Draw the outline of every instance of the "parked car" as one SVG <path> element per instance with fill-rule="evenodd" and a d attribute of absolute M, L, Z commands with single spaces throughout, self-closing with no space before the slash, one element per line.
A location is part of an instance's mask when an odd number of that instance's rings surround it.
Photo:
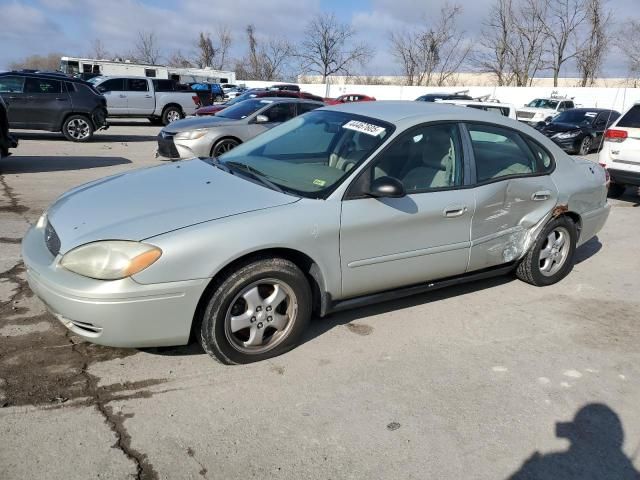
<path fill-rule="evenodd" d="M 95 131 L 108 128 L 106 104 L 105 98 L 89 84 L 81 80 L 55 75 L 21 72 L 0 72 L 0 94 L 7 108 L 10 128 L 17 129 L 43 130 L 62 133 L 69 141 L 80 142 L 90 141 Z"/>
<path fill-rule="evenodd" d="M 108 117 L 129 118 L 148 118 L 152 123 L 165 125 L 195 113 L 196 106 L 193 100 L 194 92 L 181 86 L 172 80 L 155 79 L 144 77 L 127 77 L 103 76 L 94 78 L 89 81 L 107 98 Z"/>
<path fill-rule="evenodd" d="M 181 159 L 197 157 L 217 157 L 230 150 L 240 144 L 271 128 L 296 116 L 323 106 L 323 103 L 291 98 L 256 98 L 247 100 L 227 108 L 213 117 L 183 119 L 163 128 L 158 137 L 158 155 L 170 159 Z"/>
<path fill-rule="evenodd" d="M 516 114 L 519 121 L 535 126 L 541 121 L 550 122 L 554 116 L 565 111 L 575 108 L 575 104 L 572 100 L 559 97 L 553 97 L 549 98 L 537 98 L 528 103 L 522 108 L 518 109 Z"/>
<path fill-rule="evenodd" d="M 198 107 L 211 105 L 215 102 L 222 102 L 224 99 L 226 94 L 222 87 L 219 83 L 190 83 L 189 87 L 195 92 L 199 99 L 199 103 Z"/>
<path fill-rule="evenodd" d="M 233 99 L 241 95 L 248 90 L 246 87 L 239 86 L 225 92 L 225 98 L 232 99 Z"/>
<path fill-rule="evenodd" d="M 196 112 L 196 116 L 207 116 L 214 115 L 228 107 L 248 99 L 255 98 L 298 98 L 316 101 L 323 102 L 323 98 L 306 92 L 297 92 L 289 90 L 267 89 L 251 89 L 234 99 L 222 104 L 208 106 L 199 108 Z"/>
<path fill-rule="evenodd" d="M 300 92 L 301 90 L 299 86 L 295 84 L 275 84 L 266 88 L 273 90 L 284 90 L 296 92 Z"/>
<path fill-rule="evenodd" d="M 416 101 L 435 102 L 441 100 L 473 100 L 472 96 L 462 93 L 429 93 L 416 98 Z"/>
<path fill-rule="evenodd" d="M 6 106 L 1 96 L 0 97 L 0 159 L 10 155 L 9 148 L 16 148 L 18 144 L 17 140 L 10 134 L 9 129 L 9 123 Z"/>
<path fill-rule="evenodd" d="M 584 155 L 601 148 L 605 130 L 621 115 L 617 111 L 605 109 L 596 109 L 574 108 L 559 114 L 549 122 L 541 122 L 535 127 L 541 132 L 552 140 L 566 152 Z"/>
<path fill-rule="evenodd" d="M 118 347 L 144 347 L 186 344 L 193 334 L 209 354 L 229 365 L 271 358 L 296 346 L 314 311 L 319 318 L 339 310 L 511 272 L 532 285 L 543 286 L 559 283 L 572 269 L 576 247 L 588 241 L 603 227 L 608 215 L 605 170 L 598 164 L 570 156 L 537 131 L 507 118 L 449 105 L 424 105 L 413 102 L 359 102 L 317 109 L 280 125 L 216 159 L 197 159 L 118 174 L 71 190 L 54 202 L 23 238 L 22 251 L 30 288 L 68 329 L 91 342 Z"/>
<path fill-rule="evenodd" d="M 609 189 L 609 196 L 616 198 L 622 196 L 627 186 L 640 187 L 640 103 L 636 103 L 620 117 L 605 131 L 603 148 L 600 152 L 599 159 L 600 164 L 606 168 L 610 176 L 611 182 Z"/>
<path fill-rule="evenodd" d="M 366 101 L 373 101 L 377 100 L 373 97 L 360 94 L 345 94 L 335 98 L 328 98 L 324 100 L 327 105 L 335 105 L 344 103 Z"/>
<path fill-rule="evenodd" d="M 462 106 L 497 114 L 516 120 L 516 109 L 514 105 L 510 104 L 485 101 L 457 100 L 437 100 L 437 103 L 443 103 Z"/>

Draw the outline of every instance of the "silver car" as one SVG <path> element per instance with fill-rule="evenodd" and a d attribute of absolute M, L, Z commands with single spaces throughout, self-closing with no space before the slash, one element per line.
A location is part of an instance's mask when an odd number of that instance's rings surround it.
<path fill-rule="evenodd" d="M 177 121 L 164 128 L 158 135 L 158 156 L 174 159 L 183 159 L 197 157 L 217 157 L 246 141 L 296 116 L 324 106 L 322 102 L 289 98 L 264 97 L 246 100 L 226 108 L 213 116 L 189 118 Z"/>
<path fill-rule="evenodd" d="M 313 313 L 321 318 L 334 311 L 508 272 L 535 286 L 556 284 L 572 270 L 576 248 L 601 230 L 609 214 L 605 172 L 598 164 L 568 156 L 545 136 L 515 121 L 477 110 L 419 102 L 362 102 L 322 108 L 293 119 L 214 159 L 195 159 L 112 176 L 76 188 L 61 196 L 27 233 L 22 244 L 30 287 L 68 329 L 92 342 L 119 347 L 142 347 L 186 344 L 193 334 L 209 354 L 227 364 L 247 363 L 281 354 L 297 344 Z"/>

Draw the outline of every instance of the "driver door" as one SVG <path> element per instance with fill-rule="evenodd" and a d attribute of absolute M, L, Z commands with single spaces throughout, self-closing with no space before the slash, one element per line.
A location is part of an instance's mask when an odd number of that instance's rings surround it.
<path fill-rule="evenodd" d="M 397 137 L 352 184 L 342 204 L 340 245 L 343 297 L 346 298 L 420 283 L 464 273 L 467 269 L 470 247 L 470 229 L 474 206 L 474 195 L 471 189 L 463 188 L 465 183 L 464 166 L 459 127 L 453 123 L 423 125 L 412 129 Z M 400 198 L 372 198 L 366 194 L 373 180 L 382 176 L 390 176 L 402 181 L 407 196 Z"/>
<path fill-rule="evenodd" d="M 290 103 L 285 101 L 286 102 L 275 102 L 267 108 L 257 112 L 253 119 L 248 126 L 250 138 L 266 131 L 296 116 L 295 105 L 294 103 Z M 267 117 L 267 122 L 258 123 L 256 119 L 260 114 Z"/>

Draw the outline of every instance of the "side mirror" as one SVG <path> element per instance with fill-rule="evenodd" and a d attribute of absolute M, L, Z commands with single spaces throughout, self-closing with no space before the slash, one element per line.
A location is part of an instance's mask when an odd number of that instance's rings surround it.
<path fill-rule="evenodd" d="M 367 194 L 375 198 L 400 198 L 406 196 L 406 191 L 401 181 L 393 177 L 385 176 L 373 180 L 370 189 Z"/>
<path fill-rule="evenodd" d="M 265 115 L 257 115 L 255 119 L 255 122 L 258 123 L 265 123 L 269 122 L 269 118 Z"/>

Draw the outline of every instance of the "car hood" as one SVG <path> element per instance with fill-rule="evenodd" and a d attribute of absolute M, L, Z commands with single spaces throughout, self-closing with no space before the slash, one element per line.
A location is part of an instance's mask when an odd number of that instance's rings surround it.
<path fill-rule="evenodd" d="M 525 112 L 537 114 L 541 113 L 548 114 L 556 114 L 555 110 L 551 109 L 540 108 L 528 107 L 524 107 L 522 108 L 518 108 L 517 111 L 518 113 Z"/>
<path fill-rule="evenodd" d="M 174 133 L 206 128 L 210 128 L 232 124 L 236 124 L 240 120 L 236 120 L 215 116 L 209 117 L 195 117 L 179 120 L 174 122 L 162 129 L 162 131 Z"/>
<path fill-rule="evenodd" d="M 109 177 L 78 187 L 61 196 L 48 210 L 47 217 L 61 240 L 61 254 L 83 244 L 100 240 L 114 239 L 139 241 L 150 237 L 196 224 L 252 211 L 271 208 L 299 201 L 297 197 L 275 191 L 241 177 L 225 172 L 202 160 L 194 159 L 130 172 Z"/>
<path fill-rule="evenodd" d="M 540 129 L 541 132 L 548 135 L 552 135 L 557 133 L 573 131 L 581 131 L 585 129 L 580 126 L 575 124 L 561 123 L 550 123 Z"/>

